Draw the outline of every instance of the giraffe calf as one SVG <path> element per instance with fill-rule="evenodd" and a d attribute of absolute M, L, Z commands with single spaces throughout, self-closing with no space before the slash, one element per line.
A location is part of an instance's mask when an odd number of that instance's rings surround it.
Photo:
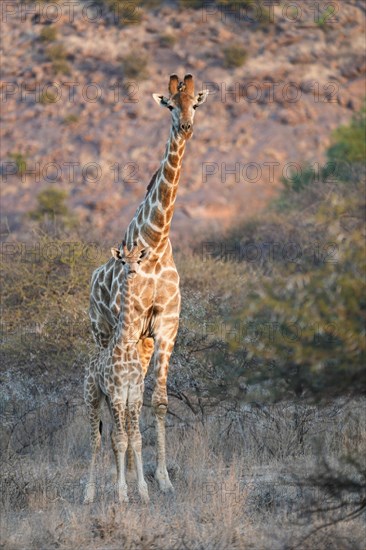
<path fill-rule="evenodd" d="M 112 248 L 112 254 L 116 262 L 122 262 L 123 268 L 120 279 L 121 289 L 121 310 L 115 332 L 107 347 L 98 349 L 91 359 L 85 379 L 85 401 L 88 408 L 91 430 L 92 458 L 88 483 L 84 503 L 93 502 L 95 497 L 95 465 L 101 439 L 101 408 L 103 400 L 106 399 L 113 421 L 113 428 L 111 436 L 112 446 L 116 460 L 118 496 L 119 502 L 128 502 L 127 487 L 125 475 L 125 458 L 128 444 L 133 454 L 137 478 L 138 490 L 141 498 L 145 503 L 149 500 L 147 484 L 143 475 L 142 452 L 142 441 L 139 425 L 139 419 L 143 401 L 144 381 L 145 372 L 141 364 L 137 347 L 141 332 L 140 321 L 136 306 L 134 286 L 138 282 L 140 266 L 149 256 L 149 249 L 138 246 L 136 240 L 129 249 L 124 241 L 120 249 Z"/>

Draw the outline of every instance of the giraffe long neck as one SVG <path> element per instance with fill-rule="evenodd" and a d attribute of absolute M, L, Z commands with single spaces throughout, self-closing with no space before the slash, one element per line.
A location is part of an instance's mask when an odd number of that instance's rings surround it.
<path fill-rule="evenodd" d="M 133 219 L 129 225 L 126 234 L 126 241 L 131 242 L 139 238 L 143 244 L 155 248 L 159 248 L 168 240 L 170 227 L 174 211 L 174 206 L 177 194 L 183 156 L 186 142 L 185 138 L 178 134 L 171 128 L 170 136 L 166 148 L 165 154 L 160 167 L 154 175 L 150 183 L 144 200 L 140 205 Z"/>

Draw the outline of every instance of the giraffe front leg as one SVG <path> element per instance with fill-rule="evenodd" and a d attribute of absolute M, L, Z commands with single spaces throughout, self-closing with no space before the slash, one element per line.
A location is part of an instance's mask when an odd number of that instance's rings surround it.
<path fill-rule="evenodd" d="M 155 477 L 162 492 L 170 492 L 174 490 L 167 471 L 166 462 L 166 444 L 165 423 L 168 405 L 167 388 L 167 378 L 169 366 L 169 361 L 174 344 L 174 339 L 172 340 L 155 340 L 154 370 L 155 376 L 155 386 L 152 397 L 152 405 L 155 416 L 157 440 L 157 465 Z"/>
<path fill-rule="evenodd" d="M 85 387 L 85 401 L 88 408 L 91 431 L 91 441 L 92 457 L 90 467 L 89 477 L 84 498 L 84 503 L 87 504 L 94 502 L 96 485 L 95 473 L 96 461 L 101 442 L 101 407 L 103 396 L 99 389 L 91 378 L 86 380 Z"/>
<path fill-rule="evenodd" d="M 117 472 L 117 481 L 118 499 L 120 503 L 123 502 L 128 503 L 129 501 L 127 493 L 127 485 L 125 477 L 125 457 L 128 443 L 126 429 L 125 431 L 126 412 L 126 408 L 124 404 L 120 403 L 111 403 L 111 410 L 114 422 L 114 425 L 111 437 L 113 451 L 115 456 Z"/>

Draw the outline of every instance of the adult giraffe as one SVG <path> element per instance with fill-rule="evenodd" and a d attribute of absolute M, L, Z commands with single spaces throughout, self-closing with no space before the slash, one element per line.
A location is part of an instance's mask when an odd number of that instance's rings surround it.
<path fill-rule="evenodd" d="M 188 73 L 180 83 L 178 75 L 172 74 L 169 81 L 169 98 L 153 93 L 154 100 L 171 111 L 172 123 L 164 157 L 159 168 L 152 177 L 145 196 L 128 227 L 124 237 L 128 250 L 137 242 L 139 246 L 148 247 L 150 251 L 149 257 L 142 267 L 137 299 L 135 300 L 139 321 L 136 331 L 136 340 L 141 363 L 145 375 L 153 353 L 155 385 L 152 397 L 152 406 L 155 414 L 157 435 L 157 466 L 155 476 L 161 490 L 165 492 L 173 489 L 166 467 L 165 436 L 165 419 L 168 405 L 167 390 L 167 378 L 170 357 L 173 349 L 178 329 L 180 308 L 179 276 L 173 258 L 169 234 L 179 182 L 182 162 L 186 143 L 193 133 L 193 122 L 196 108 L 207 99 L 208 91 L 202 91 L 195 95 L 193 77 Z M 121 303 L 120 291 L 123 274 L 123 266 L 118 257 L 112 257 L 108 262 L 100 267 L 93 273 L 91 286 L 90 307 L 89 311 L 94 339 L 99 348 L 107 347 L 117 326 Z M 129 463 L 133 453 L 129 452 Z"/>

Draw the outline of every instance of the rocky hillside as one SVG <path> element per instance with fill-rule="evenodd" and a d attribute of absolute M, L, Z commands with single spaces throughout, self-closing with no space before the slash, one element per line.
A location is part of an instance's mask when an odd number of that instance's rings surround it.
<path fill-rule="evenodd" d="M 365 10 L 363 2 L 354 0 L 338 2 L 335 14 L 320 1 L 318 13 L 308 2 L 280 3 L 269 11 L 246 2 L 213 4 L 205 8 L 184 7 L 198 2 L 147 2 L 117 15 L 112 10 L 119 2 L 100 0 L 94 8 L 81 0 L 70 5 L 60 0 L 57 9 L 45 3 L 3 3 L 1 100 L 2 106 L 2 213 L 4 226 L 18 236 L 28 229 L 26 213 L 35 207 L 37 192 L 52 185 L 68 192 L 68 206 L 86 227 L 91 222 L 105 239 L 111 240 L 120 236 L 143 196 L 151 175 L 158 167 L 169 131 L 169 112 L 158 108 L 151 96 L 152 92 L 166 93 L 169 73 L 193 72 L 197 89 L 208 86 L 213 93 L 196 115 L 195 134 L 187 148 L 172 234 L 174 240 L 195 235 L 204 230 L 217 230 L 264 208 L 270 198 L 276 194 L 282 177 L 308 162 L 323 164 L 332 130 L 349 120 L 362 103 L 365 92 L 364 36 Z"/>

